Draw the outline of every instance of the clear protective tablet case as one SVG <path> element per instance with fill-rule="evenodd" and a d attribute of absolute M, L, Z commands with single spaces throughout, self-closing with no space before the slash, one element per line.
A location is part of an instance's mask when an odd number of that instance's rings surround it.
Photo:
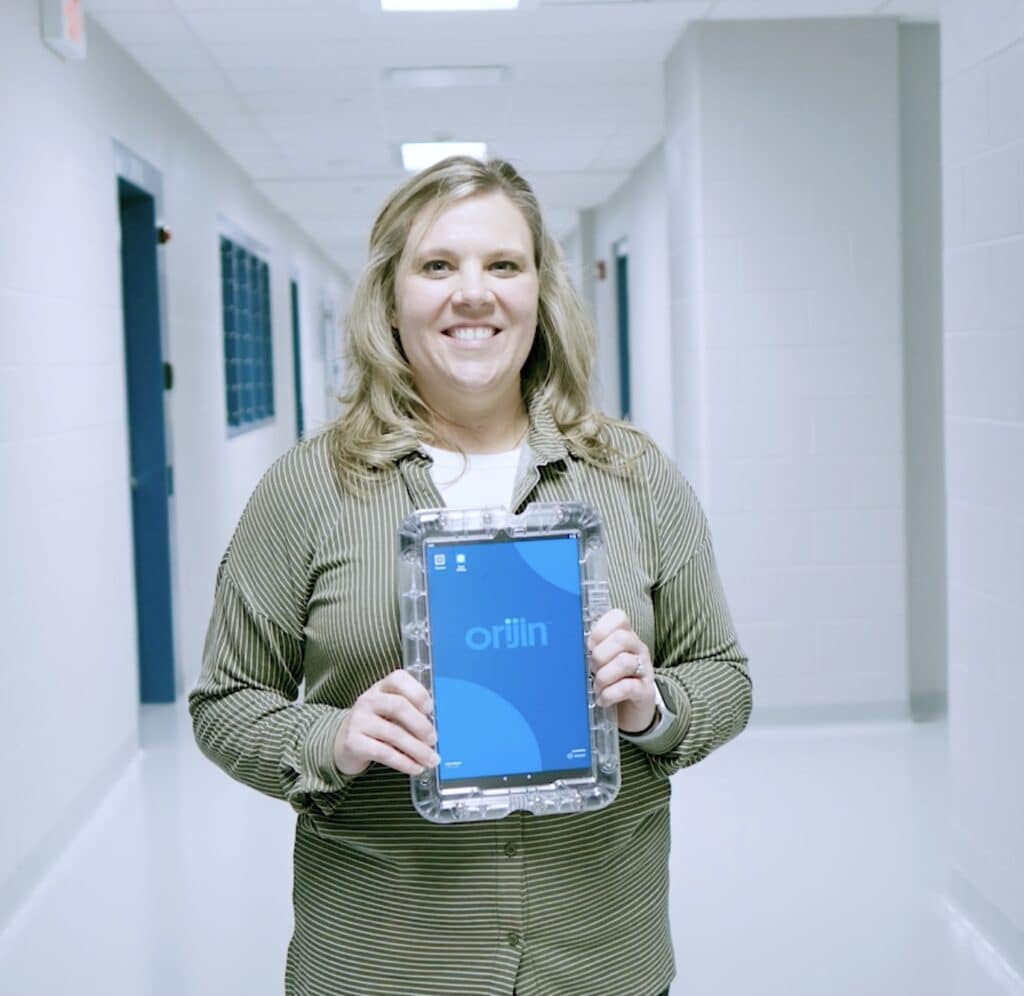
<path fill-rule="evenodd" d="M 592 624 L 609 609 L 606 554 L 598 510 L 584 502 L 532 503 L 518 516 L 502 508 L 418 510 L 407 517 L 400 527 L 398 575 L 404 666 L 434 697 L 440 765 L 411 778 L 412 801 L 420 816 L 441 824 L 502 818 L 516 810 L 538 815 L 589 812 L 609 805 L 617 795 L 621 778 L 616 713 L 599 705 L 594 695 L 585 643 Z"/>

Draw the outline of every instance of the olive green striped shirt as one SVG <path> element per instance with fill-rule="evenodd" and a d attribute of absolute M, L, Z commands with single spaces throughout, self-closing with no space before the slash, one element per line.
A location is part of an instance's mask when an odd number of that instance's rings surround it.
<path fill-rule="evenodd" d="M 572 455 L 542 402 L 531 405 L 530 459 L 515 488 L 514 509 L 535 501 L 585 499 L 600 508 L 608 547 L 612 604 L 623 609 L 652 653 L 660 694 L 675 718 L 661 735 L 639 746 L 622 739 L 622 788 L 614 804 L 595 813 L 537 817 L 519 812 L 499 821 L 439 827 L 420 818 L 411 805 L 408 777 L 378 765 L 350 779 L 335 768 L 331 746 L 345 711 L 365 689 L 402 664 L 396 574 L 398 524 L 412 509 L 442 505 L 425 452 L 412 450 L 358 496 L 342 490 L 334 473 L 327 434 L 298 444 L 271 467 L 249 501 L 219 569 L 201 676 L 189 699 L 197 741 L 204 753 L 232 776 L 264 793 L 288 801 L 298 814 L 294 858 L 294 931 L 288 951 L 285 986 L 288 996 L 579 996 L 652 996 L 665 988 L 675 974 L 668 919 L 669 778 L 672 773 L 701 759 L 745 727 L 751 706 L 750 680 L 717 577 L 706 520 L 689 485 L 652 443 L 627 473 L 614 473 Z M 636 450 L 636 439 L 615 426 L 611 441 L 624 451 Z"/>

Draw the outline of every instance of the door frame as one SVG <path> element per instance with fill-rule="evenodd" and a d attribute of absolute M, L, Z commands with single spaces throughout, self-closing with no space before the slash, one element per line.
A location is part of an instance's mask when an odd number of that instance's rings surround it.
<path fill-rule="evenodd" d="M 124 179 L 153 198 L 157 226 L 161 225 L 165 216 L 162 172 L 115 138 L 113 143 L 115 210 L 119 210 L 118 181 Z M 175 509 L 177 488 L 173 487 L 167 498 L 167 519 L 170 579 L 170 603 L 172 638 L 173 682 L 175 701 L 183 689 L 184 679 L 181 663 L 182 640 L 180 611 L 177 530 Z M 156 251 L 159 332 L 161 355 L 166 364 L 170 355 L 167 314 L 167 280 L 164 253 Z M 168 389 L 163 394 L 163 417 L 166 464 L 173 471 L 175 464 L 171 397 Z M 131 475 L 130 426 L 125 436 L 126 465 Z M 126 392 L 128 383 L 127 360 L 125 355 L 123 380 Z M 119 287 L 122 277 L 119 257 L 118 261 Z M 125 334 L 124 318 L 122 313 L 122 341 Z M 117 227 L 120 246 L 120 220 Z M 133 561 L 135 544 L 133 527 Z M 125 484 L 131 490 L 130 478 Z"/>

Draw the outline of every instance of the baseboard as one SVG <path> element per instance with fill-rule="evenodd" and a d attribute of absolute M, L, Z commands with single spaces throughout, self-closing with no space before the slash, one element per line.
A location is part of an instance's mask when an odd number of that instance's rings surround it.
<path fill-rule="evenodd" d="M 95 811 L 110 790 L 140 751 L 137 738 L 133 735 L 117 748 L 102 767 L 73 798 L 52 831 L 41 838 L 26 856 L 20 860 L 12 875 L 0 884 L 0 933 L 7 929 L 14 917 Z"/>
<path fill-rule="evenodd" d="M 963 941 L 969 944 L 975 957 L 1003 987 L 1000 991 L 1017 996 L 1024 993 L 1024 930 L 1012 921 L 985 896 L 976 887 L 966 876 L 954 869 L 950 873 L 947 901 L 953 921 L 953 927 Z"/>

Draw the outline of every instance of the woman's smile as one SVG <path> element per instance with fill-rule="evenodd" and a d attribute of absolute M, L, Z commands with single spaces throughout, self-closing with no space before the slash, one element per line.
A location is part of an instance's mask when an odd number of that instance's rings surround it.
<path fill-rule="evenodd" d="M 470 326 L 453 326 L 443 330 L 443 334 L 460 342 L 481 342 L 492 338 L 501 331 L 495 327 L 488 325 L 474 325 Z"/>

